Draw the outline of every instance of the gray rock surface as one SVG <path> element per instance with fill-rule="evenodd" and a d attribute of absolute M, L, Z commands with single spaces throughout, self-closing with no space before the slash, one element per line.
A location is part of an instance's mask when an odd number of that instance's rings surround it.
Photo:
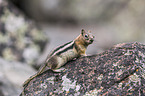
<path fill-rule="evenodd" d="M 63 72 L 59 73 L 55 73 L 50 70 L 48 70 L 30 81 L 28 85 L 24 87 L 23 91 L 21 95 L 24 96 L 46 96 L 44 95 L 51 96 L 103 96 L 117 96 L 115 95 L 124 96 L 144 96 L 145 94 L 145 45 L 135 42 L 133 43 L 124 43 L 115 45 L 115 46 L 108 50 L 96 55 L 92 56 L 82 57 L 75 60 L 69 62 L 64 66 L 67 70 Z"/>
<path fill-rule="evenodd" d="M 1 58 L 0 57 L 0 96 L 2 96 L 1 94 L 3 94 L 3 96 L 18 96 L 21 93 L 22 89 L 22 85 L 24 81 L 28 78 L 30 78 L 28 77 L 36 72 L 33 68 L 32 68 L 26 64 L 14 61 L 7 61 Z"/>
<path fill-rule="evenodd" d="M 6 0 L 0 0 L 0 96 L 17 96 L 21 93 L 22 89 L 22 85 L 25 80 L 31 75 L 34 74 L 35 70 L 34 69 L 29 66 L 37 63 L 36 59 L 39 58 L 40 53 L 43 51 L 47 42 L 48 41 L 46 37 L 38 27 L 30 20 L 18 9 L 11 3 Z"/>
<path fill-rule="evenodd" d="M 37 58 L 39 58 L 39 55 L 43 50 L 44 49 L 47 42 L 48 41 L 46 37 L 38 27 L 30 20 L 26 18 L 24 14 L 20 11 L 12 4 L 6 0 L 0 0 L 0 56 L 6 59 L 7 60 L 12 60 L 24 62 L 28 64 L 34 64 Z"/>

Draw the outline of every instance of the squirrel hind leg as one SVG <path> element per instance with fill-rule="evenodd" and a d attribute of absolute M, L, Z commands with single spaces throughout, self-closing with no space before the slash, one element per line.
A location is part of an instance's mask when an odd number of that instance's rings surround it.
<path fill-rule="evenodd" d="M 62 72 L 66 70 L 66 69 L 62 67 L 58 69 L 53 69 L 52 68 L 53 72 L 58 72 L 56 73 Z"/>

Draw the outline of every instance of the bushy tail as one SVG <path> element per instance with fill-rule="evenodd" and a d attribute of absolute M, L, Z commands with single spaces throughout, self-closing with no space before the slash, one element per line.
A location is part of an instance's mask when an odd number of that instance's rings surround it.
<path fill-rule="evenodd" d="M 46 68 L 47 64 L 44 64 L 38 71 L 37 73 L 32 76 L 23 83 L 23 87 L 24 87 L 33 79 L 42 73 L 43 73 L 44 69 Z"/>

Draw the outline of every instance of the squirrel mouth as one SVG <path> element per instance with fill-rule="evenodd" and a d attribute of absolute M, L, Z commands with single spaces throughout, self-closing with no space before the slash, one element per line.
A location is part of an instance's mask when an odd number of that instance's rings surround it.
<path fill-rule="evenodd" d="M 95 40 L 93 38 L 89 41 L 93 42 Z"/>
<path fill-rule="evenodd" d="M 92 38 L 89 43 L 91 43 L 89 44 L 93 43 L 94 40 Z"/>

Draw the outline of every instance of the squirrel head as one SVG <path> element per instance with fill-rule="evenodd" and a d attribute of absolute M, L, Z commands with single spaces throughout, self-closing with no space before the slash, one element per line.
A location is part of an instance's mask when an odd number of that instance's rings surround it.
<path fill-rule="evenodd" d="M 90 45 L 88 44 L 92 44 L 94 40 L 94 36 L 92 35 L 91 31 L 86 32 L 83 28 L 81 31 L 81 34 L 84 40 L 83 40 L 85 44 Z"/>

